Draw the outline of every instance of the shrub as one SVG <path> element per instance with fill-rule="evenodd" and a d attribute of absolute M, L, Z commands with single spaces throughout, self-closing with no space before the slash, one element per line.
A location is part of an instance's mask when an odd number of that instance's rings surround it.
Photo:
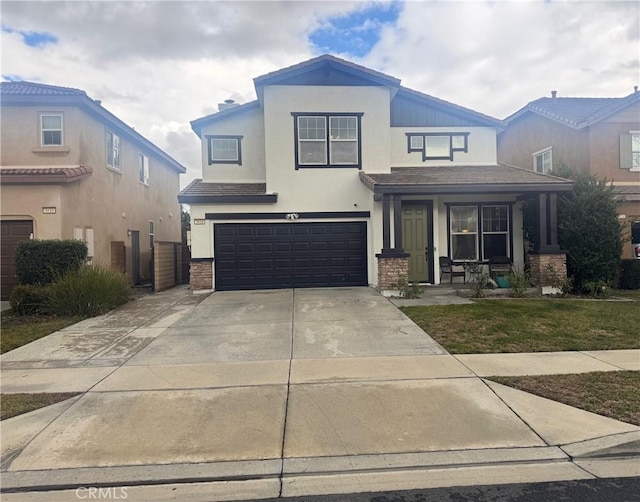
<path fill-rule="evenodd" d="M 640 289 L 640 260 L 636 259 L 626 259 L 621 261 L 619 272 L 619 289 Z"/>
<path fill-rule="evenodd" d="M 86 260 L 88 252 L 86 243 L 76 240 L 27 240 L 19 243 L 16 252 L 16 274 L 21 284 L 46 285 L 52 283 L 55 279 L 63 276 L 69 271 L 77 270 Z"/>
<path fill-rule="evenodd" d="M 9 301 L 13 312 L 18 315 L 26 315 L 49 314 L 50 310 L 48 309 L 46 300 L 47 296 L 47 287 L 32 285 L 21 285 L 14 286 L 11 292 Z"/>
<path fill-rule="evenodd" d="M 530 282 L 529 275 L 527 272 L 514 268 L 508 275 L 509 284 L 512 291 L 512 296 L 517 298 L 521 298 L 525 297 L 527 290 L 530 286 Z"/>
<path fill-rule="evenodd" d="M 419 298 L 422 293 L 422 287 L 419 286 L 419 283 L 413 282 L 409 282 L 406 276 L 400 276 L 398 280 L 394 285 L 399 291 L 400 298 L 410 299 L 414 299 Z"/>
<path fill-rule="evenodd" d="M 119 271 L 99 265 L 84 265 L 78 269 L 70 271 L 50 286 L 47 296 L 47 304 L 54 314 L 65 316 L 72 316 L 76 315 L 87 316 L 99 315 L 127 302 L 129 297 L 129 286 L 127 277 Z"/>
<path fill-rule="evenodd" d="M 573 291 L 593 293 L 592 288 L 594 284 L 611 283 L 616 279 L 623 244 L 622 227 L 618 219 L 618 207 L 620 202 L 617 198 L 612 186 L 604 179 L 574 171 L 566 166 L 559 166 L 552 174 L 575 180 L 573 196 L 562 196 L 558 198 L 559 242 L 561 248 L 567 250 L 567 273 L 573 280 Z"/>
<path fill-rule="evenodd" d="M 611 288 L 610 284 L 604 281 L 598 280 L 600 281 L 594 281 L 586 282 L 583 287 L 583 291 L 590 296 L 594 298 L 607 298 L 610 296 Z"/>

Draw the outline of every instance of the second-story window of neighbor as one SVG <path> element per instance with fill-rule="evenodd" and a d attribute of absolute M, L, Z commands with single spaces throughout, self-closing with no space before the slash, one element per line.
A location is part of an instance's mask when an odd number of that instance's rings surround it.
<path fill-rule="evenodd" d="M 241 141 L 244 136 L 232 135 L 207 135 L 208 147 L 208 164 L 233 164 L 242 165 L 242 158 Z"/>
<path fill-rule="evenodd" d="M 63 146 L 63 118 L 62 114 L 41 114 L 40 117 L 41 141 L 41 146 Z"/>
<path fill-rule="evenodd" d="M 534 170 L 539 173 L 544 174 L 548 174 L 552 169 L 552 148 L 549 147 L 543 150 L 533 153 L 534 165 Z"/>
<path fill-rule="evenodd" d="M 468 152 L 468 132 L 434 132 L 432 133 L 420 132 L 406 133 L 407 139 L 407 153 L 418 152 L 422 153 L 422 161 L 431 160 L 446 160 L 453 161 L 455 152 Z"/>
<path fill-rule="evenodd" d="M 106 147 L 107 165 L 119 171 L 121 168 L 121 159 L 120 140 L 119 136 L 111 131 L 107 130 L 106 137 Z"/>
<path fill-rule="evenodd" d="M 149 185 L 149 158 L 142 154 L 138 154 L 139 172 L 139 181 L 145 185 Z"/>
<path fill-rule="evenodd" d="M 362 113 L 293 113 L 294 119 L 296 169 L 302 168 L 325 167 L 361 167 L 361 121 Z"/>

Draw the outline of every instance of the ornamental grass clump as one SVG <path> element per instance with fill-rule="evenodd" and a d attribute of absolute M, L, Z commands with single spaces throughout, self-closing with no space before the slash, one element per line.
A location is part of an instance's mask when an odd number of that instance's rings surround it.
<path fill-rule="evenodd" d="M 83 316 L 90 317 L 102 314 L 127 302 L 130 290 L 127 277 L 117 270 L 99 265 L 84 265 L 78 269 L 66 274 L 48 288 L 46 303 L 52 312 L 60 316 Z"/>

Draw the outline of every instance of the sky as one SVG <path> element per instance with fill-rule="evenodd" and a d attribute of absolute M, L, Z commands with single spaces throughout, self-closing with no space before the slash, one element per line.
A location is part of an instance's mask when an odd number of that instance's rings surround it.
<path fill-rule="evenodd" d="M 194 1 L 24 1 L 1 0 L 0 6 L 1 24 L 1 72 L 3 80 L 23 80 L 79 88 L 187 167 L 181 186 L 202 175 L 200 142 L 188 122 L 217 111 L 217 104 L 231 98 L 241 103 L 256 99 L 253 78 L 325 53 L 334 55 L 403 80 L 402 85 L 497 118 L 505 118 L 533 100 L 558 90 L 558 96 L 617 97 L 629 95 L 640 82 L 640 1 L 526 1 L 522 0 L 422 1 Z"/>

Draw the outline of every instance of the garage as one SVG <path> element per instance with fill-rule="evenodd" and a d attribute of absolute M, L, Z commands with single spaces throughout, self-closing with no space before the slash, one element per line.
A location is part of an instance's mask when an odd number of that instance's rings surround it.
<path fill-rule="evenodd" d="M 18 280 L 16 276 L 15 261 L 15 253 L 19 242 L 30 239 L 33 232 L 33 221 L 22 221 L 4 220 L 0 222 L 1 227 L 0 246 L 1 250 L 0 263 L 1 274 L 0 278 L 1 300 L 9 300 L 10 293 L 14 286 L 18 284 Z"/>
<path fill-rule="evenodd" d="M 349 222 L 309 223 L 297 222 L 293 223 L 222 223 L 214 225 L 214 240 L 215 288 L 222 291 L 237 290 L 320 287 L 361 286 L 367 285 L 366 222 Z"/>

